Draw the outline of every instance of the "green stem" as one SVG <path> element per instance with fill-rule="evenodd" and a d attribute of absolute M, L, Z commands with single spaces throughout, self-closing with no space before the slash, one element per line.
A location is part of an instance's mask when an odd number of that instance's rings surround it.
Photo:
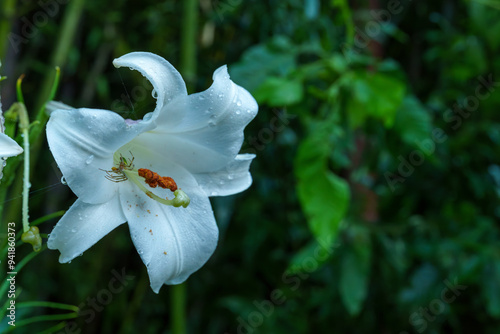
<path fill-rule="evenodd" d="M 34 111 L 38 110 L 34 124 L 35 124 L 31 130 L 32 146 L 33 151 L 31 157 L 32 164 L 35 165 L 41 151 L 41 147 L 44 141 L 39 139 L 44 129 L 49 116 L 45 112 L 45 106 L 46 102 L 52 99 L 55 94 L 57 87 L 60 73 L 59 68 L 64 66 L 68 57 L 69 52 L 73 43 L 84 8 L 85 0 L 72 0 L 67 5 L 59 31 L 60 31 L 52 57 L 51 62 L 51 68 L 56 67 L 56 71 L 49 71 L 45 77 L 40 89 Z"/>
<path fill-rule="evenodd" d="M 193 83 L 196 75 L 196 50 L 198 26 L 198 0 L 184 0 L 183 25 L 181 29 L 182 33 L 181 40 L 181 72 L 189 87 Z"/>
<path fill-rule="evenodd" d="M 198 28 L 198 21 L 199 9 L 197 0 L 185 0 L 184 4 L 183 21 L 181 41 L 181 72 L 186 80 L 188 88 L 193 85 L 196 74 L 196 48 Z M 187 288 L 187 283 L 171 286 L 172 334 L 185 334 L 187 326 L 186 323 L 186 310 Z"/>
<path fill-rule="evenodd" d="M 19 103 L 20 107 L 19 113 L 20 121 L 20 127 L 22 134 L 23 139 L 24 159 L 24 172 L 23 187 L 22 210 L 23 228 L 23 232 L 28 232 L 29 228 L 29 221 L 28 202 L 29 198 L 30 178 L 30 154 L 29 131 L 29 119 L 27 111 L 24 105 L 25 104 L 21 102 Z"/>
<path fill-rule="evenodd" d="M 10 159 L 8 164 L 4 170 L 4 174 L 8 177 L 4 177 L 3 181 L 0 185 L 0 217 L 2 217 L 6 195 L 8 187 L 15 181 L 14 188 L 20 187 L 19 179 L 13 177 L 21 160 L 19 155 Z M 31 163 L 37 159 L 41 144 L 42 141 L 38 140 L 39 137 L 43 128 L 39 121 L 35 121 L 32 125 L 34 125 L 33 130 L 30 130 L 30 142 L 34 147 L 34 151 L 31 155 Z M 55 96 L 58 87 L 60 75 L 60 68 L 56 66 L 55 69 L 55 77 L 50 89 L 50 95 L 48 100 L 52 100 Z M 24 98 L 20 88 L 20 84 L 24 76 L 23 74 L 17 81 L 17 93 L 18 101 L 24 103 Z M 11 204 L 9 207 L 7 218 L 13 217 L 12 212 L 17 214 L 18 210 L 17 204 Z M 45 104 L 42 108 L 38 114 L 44 114 Z M 13 105 L 17 107 L 17 104 Z"/>
<path fill-rule="evenodd" d="M 72 311 L 77 313 L 80 309 L 76 306 L 72 305 L 53 302 L 45 301 L 28 301 L 26 302 L 20 302 L 16 303 L 16 307 L 19 308 L 23 308 L 23 307 L 27 308 L 34 307 L 42 307 L 59 309 Z"/>
<path fill-rule="evenodd" d="M 172 334 L 184 334 L 187 332 L 186 329 L 186 283 L 182 283 L 182 284 L 171 286 L 171 301 L 172 309 L 171 313 L 172 319 Z"/>

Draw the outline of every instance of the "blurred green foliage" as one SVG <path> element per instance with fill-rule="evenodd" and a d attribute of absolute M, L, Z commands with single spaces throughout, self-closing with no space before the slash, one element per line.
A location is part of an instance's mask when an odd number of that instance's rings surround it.
<path fill-rule="evenodd" d="M 241 195 L 212 200 L 221 232 L 219 246 L 209 262 L 188 280 L 187 320 L 189 333 L 497 333 L 500 325 L 500 116 L 500 83 L 500 5 L 494 0 L 397 1 L 297 0 L 278 1 L 200 0 L 197 48 L 197 74 L 192 91 L 207 89 L 213 70 L 227 63 L 233 81 L 248 89 L 261 105 L 258 117 L 247 127 L 243 152 L 258 153 L 252 166 L 253 186 Z M 2 83 L 4 109 L 15 101 L 14 80 L 24 72 L 24 96 L 31 111 L 37 107 L 40 84 L 55 65 L 63 66 L 59 99 L 70 105 L 111 109 L 136 119 L 154 107 L 149 86 L 138 74 L 112 68 L 112 59 L 128 52 L 140 50 L 157 53 L 179 68 L 182 23 L 182 3 L 174 1 L 87 1 L 78 16 L 78 26 L 62 65 L 52 64 L 67 6 L 55 1 L 30 2 L 6 0 L 3 5 L 14 4 L 13 11 L 4 11 L 0 27 L 2 64 L 2 73 L 10 78 Z M 171 317 L 167 286 L 157 296 L 150 290 L 145 269 L 130 240 L 126 226 L 121 226 L 71 264 L 60 265 L 55 251 L 44 251 L 28 264 L 18 277 L 19 301 L 49 301 L 79 306 L 81 316 L 74 322 L 43 322 L 18 329 L 20 333 L 36 333 L 52 327 L 51 333 L 169 333 Z M 32 178 L 31 216 L 37 218 L 69 207 L 75 196 L 63 185 L 47 146 L 43 144 Z M 122 269 L 131 277 L 106 306 L 92 301 Z M 14 182 L 6 201 L 2 229 L 7 221 L 20 222 L 20 182 Z M 48 306 L 44 308 L 18 308 L 18 319 L 62 313 Z M 42 232 L 49 233 L 57 218 L 39 225 Z M 30 253 L 30 246 L 19 246 L 18 260 Z M 48 18 L 44 24 L 35 24 L 40 11 Z M 32 24 L 33 37 L 24 36 Z M 0 331 L 8 328 L 3 317 Z"/>

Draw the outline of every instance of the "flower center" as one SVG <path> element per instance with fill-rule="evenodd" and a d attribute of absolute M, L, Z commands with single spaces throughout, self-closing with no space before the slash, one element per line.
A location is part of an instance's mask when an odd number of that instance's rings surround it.
<path fill-rule="evenodd" d="M 161 176 L 155 172 L 145 168 L 140 168 L 136 170 L 133 163 L 135 159 L 130 151 L 132 158 L 129 160 L 124 157 L 120 154 L 120 157 L 116 167 L 112 167 L 111 170 L 102 170 L 106 173 L 105 178 L 113 182 L 121 182 L 129 180 L 135 184 L 149 197 L 160 203 L 176 207 L 180 207 L 181 206 L 185 208 L 189 205 L 190 199 L 186 193 L 177 187 L 176 182 L 171 177 Z M 172 191 L 175 197 L 171 200 L 161 198 L 145 187 L 142 181 L 150 187 L 155 188 L 159 186 L 164 189 L 168 189 Z"/>

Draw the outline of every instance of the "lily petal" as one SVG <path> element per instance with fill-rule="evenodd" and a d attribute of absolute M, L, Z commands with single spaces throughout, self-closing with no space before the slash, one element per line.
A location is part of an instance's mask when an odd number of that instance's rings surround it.
<path fill-rule="evenodd" d="M 167 106 L 167 110 L 159 115 L 157 121 L 158 127 L 152 132 L 143 134 L 136 139 L 152 145 L 155 150 L 162 151 L 179 164 L 186 167 L 191 173 L 200 173 L 215 172 L 221 169 L 234 160 L 240 149 L 243 141 L 243 129 L 256 115 L 258 106 L 254 98 L 243 88 L 237 85 L 230 80 L 226 65 L 215 71 L 213 78 L 214 82 L 210 88 L 203 92 L 186 96 L 181 96 L 171 101 Z"/>
<path fill-rule="evenodd" d="M 49 249 L 58 249 L 61 253 L 59 260 L 62 264 L 70 261 L 88 249 L 115 228 L 126 221 L 126 219 L 121 212 L 120 202 L 117 196 L 110 201 L 102 204 L 88 204 L 79 199 L 75 202 L 59 221 L 49 236 L 47 244 Z"/>
<path fill-rule="evenodd" d="M 6 135 L 2 133 L 0 133 L 0 157 L 12 157 L 21 154 L 24 150 L 17 144 L 18 143 Z"/>
<path fill-rule="evenodd" d="M 177 208 L 161 204 L 151 199 L 143 192 L 130 182 L 124 183 L 120 190 L 123 211 L 128 221 L 132 239 L 143 261 L 147 267 L 153 291 L 158 292 L 163 284 L 177 284 L 181 283 L 202 266 L 210 257 L 215 250 L 218 238 L 218 230 L 208 197 L 200 188 L 195 179 L 187 170 L 177 164 L 168 157 L 150 149 L 146 146 L 139 150 L 135 146 L 135 140 L 120 149 L 120 151 L 132 151 L 137 161 L 146 161 L 151 162 L 146 166 L 136 166 L 150 169 L 162 176 L 172 177 L 180 188 L 190 197 L 191 202 L 187 208 Z M 159 197 L 173 199 L 173 193 L 169 190 L 165 190 L 158 187 L 151 190 Z"/>
<path fill-rule="evenodd" d="M 157 100 L 157 104 L 153 114 L 152 121 L 157 117 L 164 106 L 171 100 L 178 95 L 183 96 L 187 96 L 187 91 L 185 83 L 179 72 L 167 61 L 161 57 L 152 53 L 144 52 L 132 52 L 114 60 L 113 64 L 116 68 L 127 67 L 138 71 L 150 81 L 156 94 L 153 93 Z"/>
<path fill-rule="evenodd" d="M 70 110 L 59 110 L 53 111 L 47 125 L 47 136 L 49 147 L 71 190 L 82 200 L 87 203 L 94 204 L 106 202 L 116 193 L 117 184 L 105 179 L 105 170 L 109 170 L 114 166 L 113 153 L 140 133 L 155 127 L 154 123 L 140 122 L 133 124 L 127 124 L 123 118 L 114 112 L 104 110 L 84 109 L 74 109 Z"/>
<path fill-rule="evenodd" d="M 215 172 L 200 174 L 195 174 L 193 175 L 196 179 L 198 183 L 206 193 L 209 196 L 223 196 L 232 195 L 246 190 L 252 184 L 252 178 L 249 170 L 250 164 L 255 157 L 255 154 L 240 154 L 224 168 Z"/>
<path fill-rule="evenodd" d="M 151 288 L 157 294 L 163 284 L 180 284 L 207 262 L 216 248 L 218 237 L 218 230 L 208 197 L 200 190 L 195 193 L 191 187 L 189 195 L 192 203 L 186 208 L 176 208 L 164 205 L 150 199 L 146 194 L 127 183 L 120 189 L 122 202 L 133 242 L 142 260 L 146 266 L 150 279 Z"/>

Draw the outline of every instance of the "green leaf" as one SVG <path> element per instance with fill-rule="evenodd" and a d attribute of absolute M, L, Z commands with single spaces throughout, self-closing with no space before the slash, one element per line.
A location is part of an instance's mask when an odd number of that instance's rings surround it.
<path fill-rule="evenodd" d="M 299 195 L 307 216 L 309 217 L 309 224 L 312 232 L 318 239 L 322 237 L 328 238 L 336 236 L 340 222 L 345 215 L 347 210 L 349 195 L 349 188 L 347 182 L 334 174 L 318 166 L 317 175 L 304 181 L 299 187 Z"/>
<path fill-rule="evenodd" d="M 402 140 L 408 144 L 414 145 L 432 137 L 432 120 L 427 110 L 419 101 L 415 96 L 406 96 L 396 115 L 394 126 L 395 131 L 399 132 Z"/>
<path fill-rule="evenodd" d="M 59 303 L 46 301 L 29 301 L 27 302 L 20 302 L 16 304 L 18 308 L 22 308 L 41 307 L 53 308 L 57 309 L 68 310 L 76 312 L 80 311 L 78 307 L 73 305 Z"/>
<path fill-rule="evenodd" d="M 247 89 L 253 93 L 269 76 L 277 76 L 284 77 L 296 68 L 296 64 L 294 52 L 290 52 L 291 46 L 287 44 L 286 39 L 284 42 L 278 38 L 274 38 L 271 43 L 265 44 L 260 44 L 250 48 L 246 51 L 239 62 L 230 66 L 229 70 L 232 80 Z M 280 46 L 273 45 L 277 44 Z"/>
<path fill-rule="evenodd" d="M 333 173 L 327 168 L 328 158 L 331 150 L 331 146 L 329 142 L 329 135 L 334 129 L 326 125 L 324 128 L 314 132 L 309 138 L 302 142 L 298 150 L 295 165 L 295 170 L 298 181 L 297 184 L 297 190 L 299 199 L 304 212 L 308 220 L 309 227 L 318 242 L 323 243 L 325 239 L 333 242 L 336 238 L 338 231 L 340 222 L 346 214 L 349 202 L 350 192 L 347 182 Z"/>
<path fill-rule="evenodd" d="M 303 86 L 301 81 L 297 79 L 293 80 L 275 77 L 270 77 L 254 92 L 254 96 L 259 103 L 266 103 L 270 106 L 276 107 L 292 105 L 301 101 L 303 97 Z"/>
<path fill-rule="evenodd" d="M 362 125 L 369 116 L 383 121 L 386 127 L 392 127 L 396 114 L 403 100 L 406 88 L 404 82 L 396 78 L 383 73 L 375 73 L 359 72 L 354 75 L 350 74 L 343 80 L 351 88 L 351 97 L 348 101 L 347 110 L 352 127 L 356 128 Z"/>
<path fill-rule="evenodd" d="M 368 292 L 371 258 L 371 243 L 367 231 L 363 230 L 358 230 L 353 244 L 347 248 L 347 253 L 341 258 L 341 267 L 339 287 L 342 301 L 350 315 L 354 316 L 360 313 L 367 296 Z"/>

